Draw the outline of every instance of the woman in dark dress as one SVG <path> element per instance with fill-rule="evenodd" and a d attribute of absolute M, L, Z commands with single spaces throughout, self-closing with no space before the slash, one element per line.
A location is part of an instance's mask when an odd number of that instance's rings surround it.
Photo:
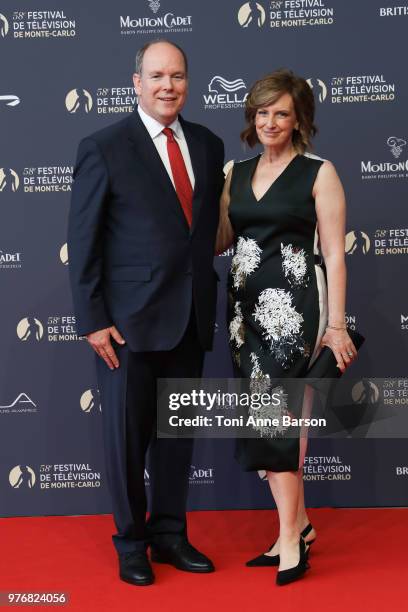
<path fill-rule="evenodd" d="M 235 164 L 228 174 L 223 192 L 216 252 L 221 252 L 234 243 L 235 250 L 229 278 L 229 336 L 236 375 L 258 384 L 276 378 L 303 378 L 323 345 L 331 347 L 342 373 L 356 356 L 356 350 L 346 330 L 345 317 L 345 201 L 342 185 L 332 164 L 308 153 L 314 132 L 314 95 L 306 81 L 287 70 L 279 70 L 256 82 L 249 93 L 245 113 L 247 125 L 240 138 L 251 147 L 260 142 L 263 153 Z M 317 536 L 305 511 L 302 470 L 306 445 L 306 438 L 272 435 L 237 441 L 238 458 L 245 470 L 259 470 L 266 474 L 278 510 L 280 525 L 279 537 L 269 551 L 248 562 L 248 566 L 279 565 L 277 583 L 282 585 L 299 578 L 307 568 L 307 550 Z M 327 285 L 321 263 L 321 251 L 327 272 Z"/>

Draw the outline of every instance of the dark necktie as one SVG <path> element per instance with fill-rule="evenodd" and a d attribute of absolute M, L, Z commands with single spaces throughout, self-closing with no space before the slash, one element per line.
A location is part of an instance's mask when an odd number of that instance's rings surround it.
<path fill-rule="evenodd" d="M 192 213 L 193 209 L 192 205 L 193 201 L 193 191 L 192 187 L 185 164 L 180 148 L 174 137 L 173 130 L 170 128 L 165 128 L 163 131 L 167 138 L 167 149 L 171 168 L 176 191 L 179 200 L 189 226 L 191 227 L 192 221 Z"/>

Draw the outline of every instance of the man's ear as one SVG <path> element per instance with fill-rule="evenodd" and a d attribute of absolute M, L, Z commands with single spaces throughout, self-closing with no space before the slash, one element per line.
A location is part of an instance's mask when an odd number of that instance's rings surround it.
<path fill-rule="evenodd" d="M 135 90 L 137 95 L 140 95 L 141 91 L 141 75 L 137 73 L 134 73 L 133 76 L 133 82 Z"/>

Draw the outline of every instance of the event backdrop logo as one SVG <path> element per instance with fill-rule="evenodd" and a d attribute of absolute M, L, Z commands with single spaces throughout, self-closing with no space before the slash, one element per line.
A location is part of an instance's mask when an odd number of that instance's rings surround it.
<path fill-rule="evenodd" d="M 320 78 L 309 78 L 307 81 L 311 88 L 319 90 L 318 100 L 323 103 L 327 98 L 332 104 L 386 102 L 393 102 L 396 98 L 396 83 L 388 81 L 384 74 L 361 74 L 359 75 L 348 75 L 334 76 L 324 81 Z M 316 80 L 317 86 L 313 85 Z"/>
<path fill-rule="evenodd" d="M 312 79 L 310 78 L 306 80 L 311 89 L 316 91 L 317 93 L 319 102 L 324 102 L 327 96 L 327 87 L 325 83 L 320 79 Z"/>
<path fill-rule="evenodd" d="M 9 24 L 7 19 L 4 15 L 0 13 L 0 37 L 5 38 L 5 37 L 8 33 L 9 29 Z"/>
<path fill-rule="evenodd" d="M 20 184 L 20 180 L 18 175 L 14 169 L 10 168 L 6 168 L 2 167 L 4 168 L 0 168 L 0 192 L 16 192 L 18 189 Z"/>
<path fill-rule="evenodd" d="M 93 105 L 93 101 L 91 95 L 86 89 L 80 88 L 70 90 L 65 99 L 65 106 L 69 113 L 73 114 L 78 112 L 78 114 L 87 113 L 91 111 Z"/>
<path fill-rule="evenodd" d="M 406 140 L 392 136 L 387 139 L 387 144 L 390 148 L 391 152 L 396 159 L 398 159 L 402 153 L 404 149 L 402 148 L 406 146 Z"/>
<path fill-rule="evenodd" d="M 395 136 L 390 136 L 386 142 L 389 148 L 390 153 L 394 157 L 395 161 L 374 160 L 361 161 L 361 178 L 364 180 L 386 180 L 403 179 L 408 178 L 408 159 L 402 160 L 399 159 L 403 153 L 406 145 L 406 140 Z"/>
<path fill-rule="evenodd" d="M 214 468 L 199 468 L 191 464 L 190 468 L 189 483 L 192 484 L 214 484 L 214 472 L 215 472 Z"/>
<path fill-rule="evenodd" d="M 269 29 L 286 28 L 313 27 L 331 25 L 334 23 L 335 11 L 332 6 L 327 6 L 328 2 L 325 0 L 269 0 L 267 9 L 268 14 L 259 2 L 247 2 L 241 6 L 238 12 L 238 21 L 242 28 L 261 28 L 265 23 L 267 17 Z"/>
<path fill-rule="evenodd" d="M 84 392 L 81 396 L 80 401 L 80 405 L 83 412 L 88 413 L 93 411 L 97 411 L 101 412 L 102 410 L 101 406 L 99 390 L 92 388 Z"/>
<path fill-rule="evenodd" d="M 0 104 L 11 107 L 17 106 L 20 102 L 20 98 L 19 97 L 15 95 L 10 94 L 8 95 L 0 95 Z"/>
<path fill-rule="evenodd" d="M 265 10 L 260 3 L 256 2 L 247 2 L 241 6 L 238 12 L 238 21 L 241 27 L 245 28 L 252 27 L 256 27 L 260 28 L 264 25 L 266 18 Z"/>
<path fill-rule="evenodd" d="M 156 14 L 158 11 L 160 7 L 160 1 L 158 0 L 149 0 L 149 7 L 151 8 L 152 12 Z"/>
<path fill-rule="evenodd" d="M 20 393 L 10 404 L 0 405 L 0 414 L 19 413 L 33 413 L 37 412 L 37 406 L 26 393 Z"/>
<path fill-rule="evenodd" d="M 354 385 L 352 389 L 352 398 L 355 403 L 362 404 L 377 404 L 379 397 L 379 390 L 377 386 L 371 381 L 367 379 L 363 379 Z"/>
<path fill-rule="evenodd" d="M 167 12 L 161 15 L 157 15 L 162 4 L 157 0 L 147 0 L 147 5 L 154 14 L 154 16 L 132 16 L 128 15 L 124 16 L 120 15 L 120 27 L 122 35 L 146 34 L 153 35 L 176 33 L 184 33 L 192 31 L 192 15 L 176 15 L 172 12 Z"/>
<path fill-rule="evenodd" d="M 21 260 L 22 252 L 17 252 L 13 253 L 5 252 L 0 249 L 0 269 L 21 269 L 22 265 Z"/>
<path fill-rule="evenodd" d="M 60 250 L 59 255 L 61 261 L 63 265 L 68 265 L 69 263 L 68 250 L 68 246 L 66 242 L 65 244 L 63 244 Z"/>
<path fill-rule="evenodd" d="M 347 233 L 345 243 L 345 250 L 347 255 L 360 254 L 366 255 L 370 248 L 370 240 L 368 236 L 364 231 L 358 230 L 354 230 Z"/>
<path fill-rule="evenodd" d="M 401 329 L 402 330 L 408 330 L 408 315 L 405 315 L 401 313 L 400 317 Z"/>
<path fill-rule="evenodd" d="M 23 489 L 28 488 L 33 488 L 35 484 L 36 480 L 36 476 L 34 470 L 30 466 L 26 465 L 18 465 L 11 470 L 9 474 L 9 482 L 12 488 L 19 488 Z"/>
<path fill-rule="evenodd" d="M 241 89 L 246 89 L 245 82 L 239 78 L 233 81 L 229 81 L 224 78 L 220 76 L 214 76 L 211 80 L 208 86 L 209 93 L 210 92 L 222 93 L 223 90 L 229 93 L 235 92 Z"/>
<path fill-rule="evenodd" d="M 208 85 L 208 94 L 203 94 L 204 104 L 204 108 L 208 110 L 239 108 L 243 108 L 248 95 L 245 82 L 241 77 L 233 80 L 229 80 L 221 76 L 217 75 L 212 77 Z"/>
<path fill-rule="evenodd" d="M 407 16 L 408 14 L 408 6 L 403 6 L 399 6 L 387 7 L 383 8 L 379 8 L 379 11 L 380 17 Z"/>
<path fill-rule="evenodd" d="M 26 317 L 19 322 L 17 326 L 17 334 L 18 338 L 22 341 L 26 341 L 33 340 L 40 341 L 42 338 L 44 333 L 44 329 L 41 321 L 33 317 Z"/>
<path fill-rule="evenodd" d="M 12 27 L 14 39 L 27 39 L 25 38 L 36 39 L 71 38 L 76 36 L 76 21 L 67 16 L 64 10 L 35 10 L 23 11 L 15 10 L 13 13 Z M 5 17 L 0 15 L 0 36 L 2 31 L 1 17 Z"/>

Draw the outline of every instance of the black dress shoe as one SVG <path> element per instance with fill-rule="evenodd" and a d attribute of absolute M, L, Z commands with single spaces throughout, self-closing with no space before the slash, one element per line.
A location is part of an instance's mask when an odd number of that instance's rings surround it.
<path fill-rule="evenodd" d="M 196 549 L 184 538 L 173 543 L 164 545 L 151 544 L 151 561 L 158 563 L 164 563 L 169 564 L 180 570 L 198 573 L 209 573 L 214 571 L 214 566 L 210 559 Z"/>
<path fill-rule="evenodd" d="M 276 578 L 276 584 L 279 586 L 283 586 L 301 578 L 304 574 L 310 567 L 307 561 L 306 545 L 302 537 L 299 542 L 299 563 L 295 566 L 286 570 L 278 571 Z"/>
<path fill-rule="evenodd" d="M 264 553 L 246 562 L 246 567 L 255 567 L 278 566 L 280 562 L 280 558 L 279 554 L 275 555 L 269 555 Z M 302 538 L 304 538 L 313 530 L 313 526 L 309 523 L 304 529 L 301 533 Z M 314 538 L 306 543 L 307 545 L 306 555 L 308 556 L 310 547 L 316 539 Z M 274 547 L 275 543 L 270 546 L 268 553 Z"/>
<path fill-rule="evenodd" d="M 134 585 L 141 586 L 146 586 L 152 584 L 155 578 L 147 556 L 146 552 L 132 552 L 128 553 L 119 554 L 119 573 L 121 580 Z"/>

